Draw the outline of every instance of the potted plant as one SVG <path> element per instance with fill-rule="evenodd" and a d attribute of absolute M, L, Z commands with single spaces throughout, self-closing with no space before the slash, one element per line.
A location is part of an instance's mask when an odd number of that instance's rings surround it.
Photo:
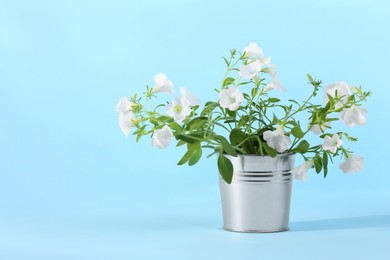
<path fill-rule="evenodd" d="M 160 97 L 161 92 L 173 94 L 174 85 L 163 73 L 155 74 L 153 87 L 146 86 L 146 90 L 141 96 L 134 94 L 130 99 L 122 97 L 116 107 L 119 117 L 120 128 L 126 136 L 132 131 L 137 141 L 144 136 L 150 136 L 154 147 L 165 148 L 175 139 L 177 146 L 186 146 L 186 151 L 179 161 L 179 165 L 195 165 L 201 158 L 205 149 L 211 150 L 210 156 L 216 153 L 218 169 L 220 174 L 220 186 L 224 223 L 224 228 L 228 230 L 247 232 L 270 232 L 288 230 L 288 225 L 292 178 L 305 180 L 309 169 L 313 168 L 318 173 L 322 172 L 325 178 L 328 173 L 328 163 L 336 157 L 344 158 L 339 168 L 345 173 L 361 171 L 364 163 L 363 157 L 355 155 L 343 145 L 348 141 L 358 141 L 346 132 L 332 129 L 332 122 L 340 120 L 350 127 L 365 125 L 367 109 L 360 107 L 372 93 L 365 92 L 359 87 L 351 86 L 342 81 L 328 85 L 324 88 L 321 81 L 307 75 L 311 89 L 310 93 L 304 101 L 289 100 L 282 101 L 272 95 L 273 91 L 285 91 L 279 80 L 276 70 L 269 57 L 264 57 L 262 49 L 256 43 L 251 43 L 241 52 L 231 49 L 229 57 L 223 59 L 227 68 L 220 87 L 216 89 L 215 101 L 208 101 L 202 106 L 201 101 L 185 88 L 180 88 L 180 95 L 166 103 L 153 104 L 155 97 Z M 318 135 L 317 143 L 308 143 L 307 136 L 310 132 Z M 301 155 L 305 162 L 295 168 L 295 154 Z M 298 116 L 307 118 L 303 122 L 298 120 Z M 320 96 L 320 102 L 315 102 L 316 96 Z"/>

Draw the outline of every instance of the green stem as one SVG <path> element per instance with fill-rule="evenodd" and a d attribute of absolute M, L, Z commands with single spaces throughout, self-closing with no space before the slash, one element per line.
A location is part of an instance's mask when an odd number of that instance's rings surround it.
<path fill-rule="evenodd" d="M 259 137 L 259 136 L 256 135 L 257 141 L 258 139 L 259 147 L 260 155 L 263 156 L 264 156 L 263 151 L 261 140 Z"/>
<path fill-rule="evenodd" d="M 313 96 L 314 98 L 314 91 L 305 102 L 296 110 L 291 114 L 287 114 L 284 119 L 282 124 L 284 125 L 287 121 L 290 118 L 296 114 L 304 110 L 307 103 L 309 103 L 310 100 Z"/>

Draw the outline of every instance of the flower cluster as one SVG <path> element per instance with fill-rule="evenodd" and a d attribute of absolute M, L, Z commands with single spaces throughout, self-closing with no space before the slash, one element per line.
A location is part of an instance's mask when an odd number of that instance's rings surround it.
<path fill-rule="evenodd" d="M 115 108 L 119 115 L 119 125 L 126 137 L 135 128 L 134 134 L 138 140 L 143 136 L 152 135 L 152 145 L 159 148 L 165 148 L 176 138 L 178 146 L 187 145 L 186 152 L 178 164 L 196 164 L 202 156 L 203 149 L 211 149 L 213 154 L 218 154 L 218 167 L 224 181 L 231 183 L 233 171 L 231 162 L 223 155 L 252 154 L 275 157 L 279 153 L 300 153 L 306 162 L 292 170 L 296 179 L 306 180 L 308 170 L 314 168 L 317 173 L 323 171 L 325 178 L 328 172 L 328 160 L 338 156 L 346 158 L 339 166 L 344 173 L 360 171 L 364 165 L 363 157 L 354 155 L 344 146 L 346 141 L 358 140 L 345 132 L 332 130 L 332 122 L 339 120 L 349 127 L 361 126 L 366 123 L 367 110 L 361 106 L 371 93 L 362 91 L 361 87 L 351 86 L 342 81 L 330 84 L 324 88 L 322 104 L 314 104 L 313 99 L 322 87 L 322 82 L 307 75 L 313 89 L 310 96 L 302 103 L 289 99 L 287 105 L 283 105 L 280 99 L 270 96 L 272 90 L 287 91 L 279 79 L 275 65 L 271 64 L 271 57 L 265 57 L 262 49 L 256 43 L 251 43 L 241 52 L 232 49 L 229 58 L 224 58 L 227 69 L 220 88 L 217 92 L 219 97 L 218 102 L 210 101 L 206 102 L 203 107 L 201 101 L 184 87 L 180 87 L 180 94 L 170 102 L 153 106 L 151 101 L 159 93 L 164 92 L 170 95 L 174 93 L 174 85 L 165 74 L 160 73 L 154 76 L 155 85 L 151 87 L 147 86 L 143 97 L 139 97 L 135 93 L 130 99 L 122 97 Z M 319 144 L 311 145 L 305 138 L 310 131 L 320 138 Z M 296 119 L 296 115 L 302 112 L 307 112 L 306 128 Z M 283 116 L 277 117 L 273 110 L 283 111 Z M 227 136 L 218 133 L 226 129 Z M 141 100 L 146 100 L 146 106 Z"/>

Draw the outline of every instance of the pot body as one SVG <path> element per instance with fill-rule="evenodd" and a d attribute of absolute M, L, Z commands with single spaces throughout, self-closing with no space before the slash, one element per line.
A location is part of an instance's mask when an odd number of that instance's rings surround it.
<path fill-rule="evenodd" d="M 244 232 L 274 232 L 285 231 L 289 229 L 289 215 L 292 185 L 292 175 L 290 171 L 294 168 L 295 158 L 295 154 L 281 154 L 274 158 L 267 156 L 245 155 L 239 155 L 236 157 L 225 155 L 232 162 L 234 169 L 232 183 L 228 184 L 223 180 L 221 175 L 219 180 L 223 215 L 224 229 L 231 231 Z"/>

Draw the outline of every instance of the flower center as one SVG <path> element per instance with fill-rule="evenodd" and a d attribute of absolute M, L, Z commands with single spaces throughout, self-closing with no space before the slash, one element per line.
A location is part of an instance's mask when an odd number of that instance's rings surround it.
<path fill-rule="evenodd" d="M 183 108 L 179 105 L 175 105 L 173 108 L 174 112 L 179 113 L 181 113 L 182 109 Z"/>

